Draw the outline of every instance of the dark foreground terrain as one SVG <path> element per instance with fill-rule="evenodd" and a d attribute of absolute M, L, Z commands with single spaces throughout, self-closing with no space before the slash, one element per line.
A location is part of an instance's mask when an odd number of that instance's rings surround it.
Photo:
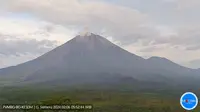
<path fill-rule="evenodd" d="M 8 87 L 6 88 L 1 89 L 0 96 L 0 103 L 3 104 L 38 104 L 43 105 L 43 104 L 47 105 L 54 104 L 92 104 L 94 108 L 93 107 L 93 110 L 82 111 L 84 110 L 74 111 L 68 111 L 71 112 L 185 112 L 187 111 L 183 110 L 179 103 L 180 97 L 183 93 L 184 92 L 176 91 L 154 91 L 150 92 L 146 91 L 139 91 L 117 90 L 105 90 L 107 89 L 102 90 L 88 89 L 61 89 L 57 88 L 56 90 L 49 89 L 35 88 L 25 88 L 27 87 L 19 88 L 14 88 L 10 87 L 9 89 Z M 200 106 L 193 111 L 191 112 L 199 112 L 200 110 Z M 46 110 L 46 112 L 56 112 L 59 110 Z M 31 112 L 43 112 L 44 110 L 39 111 L 33 110 L 28 110 Z M 0 110 L 3 112 L 11 112 L 8 110 Z M 17 111 L 17 112 L 21 112 L 24 110 L 19 110 L 21 111 Z M 65 111 L 60 111 L 63 112 L 67 112 Z M 27 112 L 27 110 L 25 111 L 23 112 Z"/>

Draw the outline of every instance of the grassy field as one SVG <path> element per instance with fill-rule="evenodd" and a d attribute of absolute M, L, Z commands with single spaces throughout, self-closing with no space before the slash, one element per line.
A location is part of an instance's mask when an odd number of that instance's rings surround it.
<path fill-rule="evenodd" d="M 3 89 L 0 93 L 0 103 L 3 104 L 58 104 L 92 104 L 94 108 L 90 111 L 99 112 L 186 112 L 185 110 L 181 108 L 179 101 L 182 94 L 182 92 L 169 92 L 165 91 L 155 92 L 142 92 L 125 91 L 119 90 L 121 91 L 113 90 L 83 90 L 79 89 L 73 90 L 72 89 L 68 90 L 54 90 L 46 89 L 46 90 L 39 88 L 41 89 L 19 88 L 5 88 L 7 89 Z M 199 112 L 200 110 L 200 106 L 193 111 L 191 112 Z M 78 110 L 81 112 L 90 112 L 88 111 L 82 111 Z M 0 110 L 2 111 L 9 112 L 5 110 L 4 110 Z M 32 112 L 36 111 L 32 110 Z M 44 111 L 39 111 L 42 112 Z"/>

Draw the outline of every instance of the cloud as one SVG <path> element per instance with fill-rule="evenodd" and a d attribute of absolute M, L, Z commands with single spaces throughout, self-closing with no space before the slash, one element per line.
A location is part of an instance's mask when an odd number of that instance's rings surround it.
<path fill-rule="evenodd" d="M 7 56 L 12 55 L 19 56 L 29 54 L 41 54 L 45 53 L 55 47 L 57 43 L 55 42 L 57 41 L 43 40 L 39 41 L 35 39 L 19 39 L 19 38 L 6 35 L 0 35 L 0 45 L 1 45 L 0 49 L 0 53 L 1 55 L 5 55 Z"/>
<path fill-rule="evenodd" d="M 183 10 L 192 8 L 200 6 L 200 1 L 198 0 L 163 0 L 164 2 L 168 2 L 176 4 L 176 5 L 179 10 Z"/>
<path fill-rule="evenodd" d="M 185 63 L 185 65 L 190 67 L 198 69 L 196 68 L 200 68 L 200 59 L 196 59 Z"/>
<path fill-rule="evenodd" d="M 8 2 L 3 4 L 5 10 L 16 12 L 30 13 L 43 20 L 66 26 L 70 26 L 70 25 L 78 27 L 83 27 L 87 26 L 91 31 L 99 33 L 103 28 L 105 34 L 113 36 L 117 41 L 120 41 L 122 45 L 127 45 L 132 44 L 139 41 L 142 41 L 147 44 L 155 40 L 155 44 L 164 44 L 168 43 L 171 46 L 180 46 L 187 47 L 186 50 L 193 46 L 197 46 L 198 38 L 197 39 L 199 29 L 192 29 L 198 31 L 191 31 L 191 29 L 185 29 L 183 30 L 177 29 L 174 35 L 170 33 L 174 32 L 164 26 L 155 24 L 148 15 L 139 11 L 135 9 L 100 1 L 63 0 L 55 1 L 57 0 L 43 0 L 39 2 L 34 0 L 18 0 L 10 1 Z M 192 1 L 184 0 L 169 0 L 177 4 L 193 4 L 197 3 L 197 0 L 190 0 Z M 52 30 L 51 27 L 47 28 L 48 30 Z"/>
<path fill-rule="evenodd" d="M 196 7 L 199 7 L 200 5 L 200 1 L 198 0 L 174 0 L 174 1 L 177 5 L 179 10 L 180 9 L 181 10 L 188 9 Z"/>
<path fill-rule="evenodd" d="M 8 56 L 9 55 L 21 56 L 29 53 L 31 54 L 40 55 L 50 50 L 72 38 L 74 34 L 75 36 L 75 31 L 72 29 L 68 29 L 60 25 L 55 24 L 43 21 L 40 21 L 36 19 L 26 19 L 22 18 L 22 19 L 7 17 L 1 17 L 0 15 L 0 25 L 1 23 L 0 32 L 0 54 Z"/>
<path fill-rule="evenodd" d="M 58 41 L 62 43 L 68 40 L 73 37 L 76 33 L 77 31 L 72 27 L 65 27 L 61 25 L 50 23 L 52 22 L 43 21 L 35 19 L 24 19 L 23 17 L 19 19 L 14 18 L 12 17 L 0 16 L 0 23 L 1 25 L 0 30 L 0 34 L 7 35 L 12 35 L 22 39 L 29 39 L 44 40 L 42 39 L 54 40 Z"/>
<path fill-rule="evenodd" d="M 139 11 L 135 9 L 100 1 L 92 1 L 70 0 L 58 0 L 60 1 L 52 0 L 43 0 L 39 2 L 34 0 L 15 0 L 4 4 L 4 9 L 9 11 L 18 12 L 29 13 L 41 19 L 65 26 L 69 26 L 71 25 L 77 27 L 83 27 L 87 26 L 91 30 L 98 33 L 103 30 L 105 34 L 112 36 L 114 40 L 120 41 L 121 45 L 126 46 L 138 42 L 142 41 L 144 46 L 151 47 L 152 42 L 157 45 L 164 44 L 168 44 L 173 47 L 179 46 L 180 48 L 182 47 L 187 50 L 189 50 L 191 46 L 198 46 L 198 40 L 199 33 L 198 35 L 199 28 L 187 29 L 177 29 L 174 31 L 167 27 L 163 25 L 159 25 L 155 24 L 148 15 Z M 197 0 L 188 1 L 186 0 L 182 1 L 182 0 L 171 0 L 169 1 L 180 5 L 183 4 L 193 4 L 197 2 Z M 47 27 L 50 31 L 52 29 Z M 189 28 L 193 28 L 190 25 Z"/>
<path fill-rule="evenodd" d="M 11 66 L 12 66 L 22 63 L 29 61 L 38 57 L 40 55 L 34 54 L 27 54 L 25 55 L 21 54 L 20 56 L 8 55 L 1 55 L 0 53 L 0 68 Z"/>
<path fill-rule="evenodd" d="M 161 38 L 158 38 L 154 40 L 153 45 L 166 44 L 168 44 L 170 46 L 174 46 L 174 47 L 178 46 L 181 47 L 186 50 L 200 50 L 200 29 L 199 27 L 191 26 L 186 26 L 181 28 L 180 28 L 176 30 L 178 32 L 175 34 L 173 34 L 169 36 Z"/>
<path fill-rule="evenodd" d="M 188 46 L 184 49 L 194 51 L 196 50 L 200 50 L 200 45 L 195 45 L 191 46 Z"/>
<path fill-rule="evenodd" d="M 39 2 L 34 0 L 16 0 L 8 2 L 4 4 L 3 3 L 4 10 L 12 11 L 13 12 L 17 12 L 30 13 L 41 19 L 55 23 L 67 26 L 71 25 L 79 27 L 81 26 L 83 27 L 87 26 L 90 30 L 94 32 L 98 32 L 99 33 L 103 28 L 107 34 L 112 35 L 116 39 L 121 41 L 122 43 L 127 44 L 135 42 L 142 38 L 156 35 L 157 32 L 152 29 L 148 27 L 145 27 L 152 23 L 149 20 L 148 15 L 142 13 L 137 10 L 134 9 L 121 6 L 98 1 L 89 1 L 91 2 L 76 0 L 43 0 Z"/>
<path fill-rule="evenodd" d="M 156 51 L 161 50 L 164 48 L 161 46 L 149 46 L 147 47 L 142 48 L 138 51 L 140 52 L 144 52 L 147 53 Z"/>
<path fill-rule="evenodd" d="M 60 1 L 52 0 L 43 0 L 39 2 L 32 0 L 15 0 L 15 1 L 4 3 L 4 10 L 21 13 L 29 13 L 41 19 L 65 26 L 69 26 L 71 25 L 77 27 L 83 27 L 88 26 L 91 31 L 96 33 L 100 33 L 100 31 L 104 30 L 104 34 L 114 37 L 113 40 L 118 41 L 124 46 L 132 44 L 142 40 L 145 43 L 151 42 L 153 40 L 161 38 L 163 33 L 161 30 L 157 28 L 157 25 L 152 22 L 151 18 L 146 14 L 139 11 L 135 9 L 105 2 L 95 0 L 97 1 L 69 0 L 58 0 Z M 162 31 L 166 31 L 166 29 L 162 30 Z"/>
<path fill-rule="evenodd" d="M 1 23 L 0 32 L 0 68 L 5 67 L 10 65 L 14 65 L 30 60 L 39 56 L 45 53 L 59 45 L 63 44 L 64 43 L 75 36 L 77 32 L 73 27 L 67 27 L 67 28 L 61 25 L 55 24 L 45 21 L 43 21 L 31 18 L 23 18 L 4 16 L 0 15 L 0 25 Z"/>

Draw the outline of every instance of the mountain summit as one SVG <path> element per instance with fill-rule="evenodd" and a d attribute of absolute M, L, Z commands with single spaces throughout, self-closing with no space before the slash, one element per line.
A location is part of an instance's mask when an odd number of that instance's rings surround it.
<path fill-rule="evenodd" d="M 114 44 L 109 41 L 103 37 L 92 33 L 89 35 L 84 35 L 84 37 L 80 35 L 77 36 L 71 40 L 55 49 L 36 59 L 40 63 L 38 66 L 41 66 L 40 69 L 43 68 L 47 69 L 50 68 L 54 67 L 54 68 L 66 70 L 65 72 L 82 72 L 80 73 L 90 72 L 94 73 L 95 72 L 109 72 L 118 71 L 121 69 L 125 71 L 127 68 L 131 69 L 133 68 L 133 64 L 135 64 L 135 67 L 142 67 L 144 63 L 144 59 L 140 57 L 130 53 L 126 51 Z"/>
<path fill-rule="evenodd" d="M 58 83 L 62 83 L 63 85 L 78 84 L 86 83 L 109 82 L 109 83 L 114 81 L 123 79 L 132 78 L 134 82 L 143 81 L 165 83 L 169 81 L 172 83 L 175 82 L 181 82 L 189 77 L 189 75 L 196 77 L 197 71 L 191 69 L 183 67 L 164 58 L 154 57 L 146 60 L 138 56 L 127 51 L 112 43 L 102 36 L 87 32 L 83 35 L 79 35 L 62 45 L 43 55 L 31 61 L 16 66 L 3 69 L 0 70 L 0 78 L 4 80 L 7 83 L 24 83 L 22 82 L 31 83 L 44 83 L 51 82 L 51 84 Z"/>

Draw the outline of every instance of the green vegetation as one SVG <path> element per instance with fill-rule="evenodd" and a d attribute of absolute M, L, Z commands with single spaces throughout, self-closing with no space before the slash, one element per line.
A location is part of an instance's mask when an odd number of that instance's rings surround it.
<path fill-rule="evenodd" d="M 0 102 L 3 104 L 26 104 L 24 103 L 31 104 L 85 104 L 92 104 L 94 108 L 93 112 L 183 112 L 186 110 L 183 110 L 179 103 L 179 100 L 181 93 L 179 95 L 179 92 L 174 92 L 170 94 L 166 92 L 135 92 L 131 91 L 103 90 L 83 90 L 79 89 L 75 90 L 76 89 L 64 90 L 55 90 L 45 89 L 45 90 L 41 88 L 36 89 L 24 88 L 5 88 L 0 94 Z M 200 110 L 200 106 L 193 111 L 194 112 L 199 112 Z M 88 111 L 79 111 L 82 112 L 90 112 Z M 36 110 L 32 110 L 33 112 Z M 40 111 L 38 112 L 42 112 L 44 111 Z"/>

